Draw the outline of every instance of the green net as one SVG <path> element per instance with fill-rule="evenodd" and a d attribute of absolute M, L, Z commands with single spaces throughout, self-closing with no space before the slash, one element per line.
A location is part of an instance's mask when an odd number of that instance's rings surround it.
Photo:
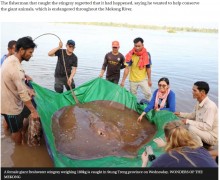
<path fill-rule="evenodd" d="M 52 117 L 55 112 L 65 106 L 74 105 L 75 102 L 70 90 L 60 94 L 42 87 L 32 81 L 32 85 L 34 89 L 36 94 L 34 99 L 37 105 L 37 110 L 40 116 L 48 151 L 50 155 L 53 160 L 55 167 L 141 167 L 141 155 L 147 145 L 152 145 L 155 155 L 157 156 L 163 153 L 163 149 L 157 147 L 155 143 L 152 140 L 143 147 L 139 149 L 138 154 L 136 158 L 130 158 L 111 156 L 90 160 L 77 160 L 71 159 L 60 153 L 56 150 L 54 138 L 52 131 Z M 124 88 L 121 88 L 120 86 L 100 78 L 96 78 L 83 84 L 73 90 L 75 94 L 80 103 L 85 103 L 98 100 L 105 100 L 112 101 L 123 104 L 128 108 L 132 109 L 140 114 L 142 113 L 146 105 L 142 105 L 137 102 L 137 98 L 132 94 Z M 146 116 L 150 122 L 155 124 L 157 128 L 157 132 L 154 137 L 164 137 L 163 128 L 164 124 L 167 122 L 178 119 L 174 114 L 168 111 L 162 111 L 156 112 L 152 110 Z"/>

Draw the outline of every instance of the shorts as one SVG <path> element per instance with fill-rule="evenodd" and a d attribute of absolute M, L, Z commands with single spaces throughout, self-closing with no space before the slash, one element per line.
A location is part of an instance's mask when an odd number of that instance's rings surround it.
<path fill-rule="evenodd" d="M 25 105 L 22 111 L 19 115 L 10 115 L 2 114 L 4 117 L 9 127 L 11 132 L 14 133 L 18 132 L 19 131 L 23 128 L 23 122 L 24 118 L 28 118 L 31 113 L 31 112 Z"/>

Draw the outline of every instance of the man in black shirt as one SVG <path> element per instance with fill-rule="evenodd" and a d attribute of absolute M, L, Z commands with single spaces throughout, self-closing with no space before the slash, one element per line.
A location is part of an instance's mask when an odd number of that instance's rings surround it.
<path fill-rule="evenodd" d="M 99 77 L 103 77 L 105 71 L 107 66 L 106 80 L 107 80 L 116 84 L 118 84 L 120 77 L 120 70 L 124 68 L 124 62 L 125 58 L 124 57 L 119 51 L 120 46 L 118 41 L 113 41 L 112 44 L 112 51 L 106 54 L 104 60 L 104 61 L 101 72 L 100 73 Z"/>
<path fill-rule="evenodd" d="M 59 46 L 55 48 L 48 52 L 48 55 L 51 56 L 58 56 L 58 58 L 55 71 L 55 83 L 54 88 L 56 92 L 61 93 L 63 92 L 63 85 L 68 90 L 75 88 L 75 84 L 73 78 L 76 72 L 78 59 L 76 55 L 73 52 L 75 48 L 75 42 L 72 40 L 68 40 L 66 45 L 66 49 L 61 49 L 63 45 L 62 41 L 59 42 Z M 66 72 L 67 74 L 68 77 L 66 77 Z"/>

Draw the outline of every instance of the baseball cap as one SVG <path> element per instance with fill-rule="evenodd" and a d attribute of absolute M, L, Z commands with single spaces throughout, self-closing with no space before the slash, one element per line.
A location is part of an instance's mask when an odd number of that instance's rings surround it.
<path fill-rule="evenodd" d="M 112 43 L 112 47 L 119 47 L 120 46 L 118 41 L 113 41 Z"/>
<path fill-rule="evenodd" d="M 74 41 L 70 39 L 70 40 L 67 41 L 68 46 L 69 45 L 71 45 L 75 46 L 75 41 Z"/>

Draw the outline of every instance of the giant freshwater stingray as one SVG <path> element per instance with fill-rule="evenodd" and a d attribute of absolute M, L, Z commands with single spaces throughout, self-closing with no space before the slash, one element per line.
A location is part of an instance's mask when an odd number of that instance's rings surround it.
<path fill-rule="evenodd" d="M 152 139 L 152 138 L 156 132 L 156 127 L 143 118 L 141 123 L 137 123 L 138 113 L 133 110 L 127 108 L 122 104 L 110 101 L 95 101 L 83 104 L 77 104 L 73 106 L 66 106 L 55 112 L 52 118 L 52 129 L 55 140 L 55 144 L 58 151 L 70 158 L 75 159 L 80 159 L 85 160 L 101 158 L 109 156 L 129 157 L 130 158 L 136 157 L 139 149 Z"/>

